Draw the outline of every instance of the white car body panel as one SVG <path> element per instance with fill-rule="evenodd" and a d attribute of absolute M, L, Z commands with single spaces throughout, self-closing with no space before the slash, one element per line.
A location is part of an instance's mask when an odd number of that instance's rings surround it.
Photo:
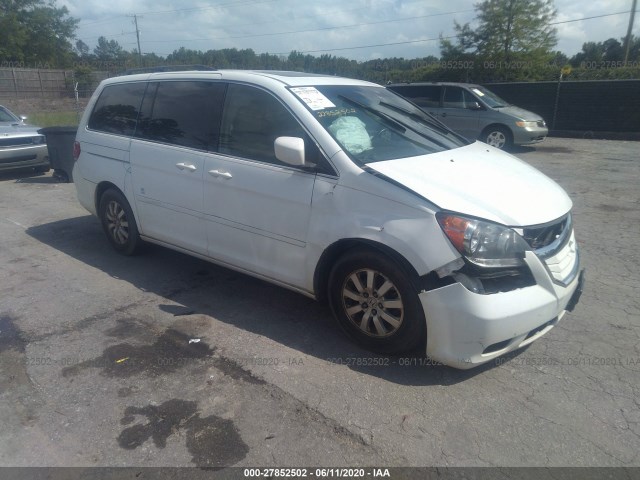
<path fill-rule="evenodd" d="M 96 215 L 97 189 L 109 183 L 123 192 L 132 207 L 142 238 L 281 285 L 313 297 L 317 295 L 316 274 L 323 252 L 341 241 L 356 240 L 384 247 L 403 258 L 420 278 L 462 258 L 443 232 L 434 215 L 444 209 L 518 228 L 549 223 L 570 213 L 572 201 L 556 183 L 515 157 L 477 142 L 463 147 L 424 156 L 374 162 L 361 169 L 288 88 L 299 85 L 352 85 L 381 87 L 360 81 L 327 77 L 285 76 L 263 72 L 224 71 L 147 74 L 105 80 L 94 94 L 83 116 L 77 137 L 82 152 L 73 170 L 79 203 Z M 336 175 L 267 164 L 232 156 L 178 147 L 89 130 L 87 126 L 91 110 L 104 87 L 118 82 L 145 81 L 150 79 L 215 80 L 245 82 L 269 91 L 288 107 L 325 154 Z M 458 282 L 437 288 L 426 288 L 419 292 L 427 323 L 426 352 L 434 359 L 464 369 L 487 361 L 538 338 L 559 321 L 578 284 L 579 259 L 573 236 L 568 246 L 545 261 L 528 251 L 525 261 L 537 283 L 533 286 L 485 295 L 474 293 Z M 490 345 L 510 339 L 509 345 L 488 354 L 481 353 Z"/>
<path fill-rule="evenodd" d="M 372 163 L 370 167 L 408 187 L 444 209 L 490 220 L 510 226 L 526 226 L 542 224 L 566 214 L 573 207 L 570 198 L 556 183 L 526 163 L 507 153 L 477 141 L 464 147 L 431 155 Z"/>

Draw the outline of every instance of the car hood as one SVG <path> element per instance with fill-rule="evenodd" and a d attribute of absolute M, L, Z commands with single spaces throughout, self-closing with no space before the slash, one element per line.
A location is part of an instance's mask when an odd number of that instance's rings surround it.
<path fill-rule="evenodd" d="M 539 115 L 519 107 L 512 105 L 507 106 L 492 109 L 501 113 L 510 115 L 524 121 L 536 121 L 543 120 L 541 116 Z"/>
<path fill-rule="evenodd" d="M 13 136 L 29 136 L 38 135 L 38 130 L 40 128 L 32 125 L 22 124 L 18 124 L 0 123 L 0 137 Z"/>
<path fill-rule="evenodd" d="M 401 184 L 443 209 L 490 220 L 510 226 L 528 226 L 546 223 L 561 217 L 571 209 L 572 203 L 565 191 L 552 180 L 531 166 L 513 156 L 482 143 L 477 142 L 460 148 L 423 156 L 369 163 L 368 167 Z"/>

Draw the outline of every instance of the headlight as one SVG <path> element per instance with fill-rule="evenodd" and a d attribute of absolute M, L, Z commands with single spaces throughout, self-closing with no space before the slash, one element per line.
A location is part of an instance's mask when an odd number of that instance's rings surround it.
<path fill-rule="evenodd" d="M 436 217 L 442 229 L 455 248 L 470 262 L 481 267 L 516 267 L 524 265 L 525 252 L 529 247 L 525 240 L 512 229 L 497 224 L 450 214 L 443 212 L 438 212 Z"/>
<path fill-rule="evenodd" d="M 514 123 L 519 127 L 526 128 L 533 128 L 537 126 L 537 121 L 518 121 Z"/>

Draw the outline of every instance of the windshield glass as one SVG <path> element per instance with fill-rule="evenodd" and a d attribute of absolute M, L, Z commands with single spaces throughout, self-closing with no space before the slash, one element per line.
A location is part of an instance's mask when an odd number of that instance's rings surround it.
<path fill-rule="evenodd" d="M 20 118 L 16 116 L 11 112 L 7 109 L 3 107 L 0 107 L 0 122 L 9 122 L 13 123 L 20 122 Z"/>
<path fill-rule="evenodd" d="M 479 97 L 491 108 L 504 107 L 509 105 L 508 102 L 498 96 L 494 93 L 482 87 L 471 87 L 471 91 Z"/>
<path fill-rule="evenodd" d="M 382 87 L 368 86 L 332 86 L 292 87 L 291 90 L 312 112 L 321 125 L 327 130 L 353 160 L 359 164 L 423 155 L 453 149 L 468 144 L 464 139 L 451 131 L 424 112 L 398 95 Z"/>

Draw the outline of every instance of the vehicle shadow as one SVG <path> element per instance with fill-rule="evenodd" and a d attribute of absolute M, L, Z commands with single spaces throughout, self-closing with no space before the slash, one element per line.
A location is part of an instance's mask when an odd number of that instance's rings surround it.
<path fill-rule="evenodd" d="M 105 238 L 97 218 L 87 215 L 30 227 L 26 231 L 31 237 L 113 277 L 129 283 L 141 290 L 151 292 L 170 301 L 157 307 L 178 317 L 195 313 L 207 315 L 238 328 L 269 338 L 281 344 L 330 363 L 343 365 L 356 371 L 402 385 L 452 385 L 482 373 L 500 364 L 508 358 L 466 371 L 434 364 L 421 352 L 399 357 L 378 355 L 359 348 L 343 335 L 332 316 L 328 307 L 304 296 L 196 258 L 150 244 L 143 254 L 135 257 L 124 257 L 113 251 Z"/>
<path fill-rule="evenodd" d="M 534 146 L 530 146 L 516 145 L 512 147 L 511 148 L 508 153 L 515 155 L 526 153 L 528 153 L 536 151 L 536 147 Z"/>
<path fill-rule="evenodd" d="M 51 171 L 47 173 L 37 172 L 32 168 L 30 169 L 13 170 L 5 172 L 0 172 L 0 182 L 7 181 L 15 181 L 15 183 L 60 183 L 51 175 Z"/>

